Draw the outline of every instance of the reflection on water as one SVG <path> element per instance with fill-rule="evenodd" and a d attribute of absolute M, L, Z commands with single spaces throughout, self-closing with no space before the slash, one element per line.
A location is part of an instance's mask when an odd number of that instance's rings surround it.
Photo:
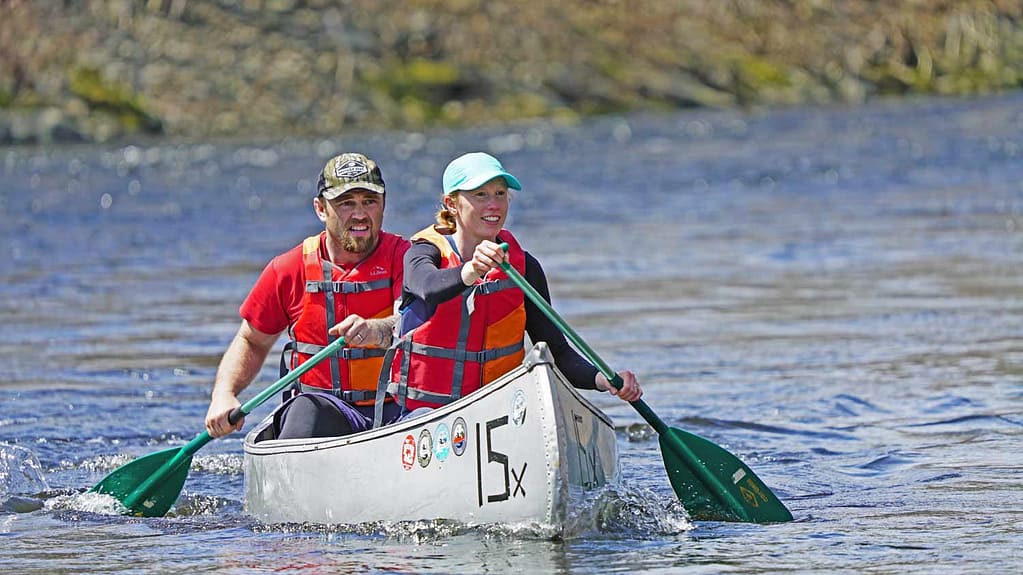
<path fill-rule="evenodd" d="M 878 103 L 862 109 L 804 109 L 759 113 L 691 112 L 665 117 L 605 118 L 570 127 L 528 124 L 503 130 L 369 136 L 333 141 L 5 150 L 0 201 L 0 454 L 26 453 L 39 462 L 32 480 L 0 482 L 0 569 L 22 573 L 159 572 L 290 570 L 317 572 L 831 572 L 928 573 L 944 563 L 972 572 L 1019 571 L 1023 516 L 1019 507 L 1023 386 L 1023 233 L 1023 98 L 1015 95 L 992 99 Z M 526 187 L 514 197 L 509 226 L 547 270 L 557 308 L 612 366 L 636 370 L 645 385 L 647 402 L 669 424 L 706 436 L 739 456 L 786 502 L 798 520 L 785 525 L 689 524 L 669 489 L 656 439 L 628 405 L 593 394 L 619 428 L 623 483 L 578 510 L 579 535 L 560 541 L 528 526 L 472 527 L 441 522 L 358 526 L 260 525 L 242 511 L 241 435 L 212 442 L 196 457 L 179 506 L 165 519 L 140 519 L 108 514 L 87 502 L 87 489 L 117 466 L 144 454 L 184 443 L 200 432 L 216 363 L 237 326 L 237 306 L 267 260 L 318 229 L 310 207 L 315 177 L 326 158 L 342 150 L 361 150 L 380 162 L 389 189 L 385 227 L 407 236 L 429 223 L 439 197 L 439 175 L 451 157 L 477 148 L 497 154 Z M 277 358 L 271 358 L 259 381 L 274 381 Z M 249 417 L 256 422 L 271 409 L 265 404 Z"/>

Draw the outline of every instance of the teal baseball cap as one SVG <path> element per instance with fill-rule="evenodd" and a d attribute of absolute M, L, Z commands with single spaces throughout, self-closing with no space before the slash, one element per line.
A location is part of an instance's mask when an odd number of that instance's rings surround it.
<path fill-rule="evenodd" d="M 496 177 L 504 177 L 509 187 L 516 190 L 522 190 L 521 185 L 518 180 L 504 169 L 502 165 L 494 156 L 481 152 L 474 152 L 462 155 L 449 163 L 443 174 L 443 190 L 445 195 L 462 190 L 472 190 L 477 188 Z"/>

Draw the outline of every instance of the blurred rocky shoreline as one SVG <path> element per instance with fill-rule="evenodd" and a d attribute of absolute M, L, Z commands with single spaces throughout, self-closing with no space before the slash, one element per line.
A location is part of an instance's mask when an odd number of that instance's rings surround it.
<path fill-rule="evenodd" d="M 0 0 L 0 145 L 122 141 L 149 137 L 189 140 L 334 136 L 353 131 L 453 127 L 539 118 L 571 122 L 590 115 L 698 107 L 746 107 L 859 102 L 879 96 L 917 94 L 971 95 L 1023 87 L 1023 4 L 1017 1 L 727 0 L 570 0 L 566 1 L 392 0 Z"/>

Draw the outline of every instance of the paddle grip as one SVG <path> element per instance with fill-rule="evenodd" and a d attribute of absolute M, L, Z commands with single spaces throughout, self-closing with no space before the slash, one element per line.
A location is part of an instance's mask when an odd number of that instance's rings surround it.
<path fill-rule="evenodd" d="M 228 422 L 233 426 L 240 420 L 244 417 L 244 413 L 242 411 L 240 407 L 234 409 L 229 413 L 228 418 Z"/>

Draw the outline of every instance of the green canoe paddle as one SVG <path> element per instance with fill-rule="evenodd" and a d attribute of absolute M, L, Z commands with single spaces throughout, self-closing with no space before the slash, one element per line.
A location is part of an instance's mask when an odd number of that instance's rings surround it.
<path fill-rule="evenodd" d="M 182 447 L 163 450 L 137 459 L 118 468 L 93 487 L 90 491 L 111 495 L 121 502 L 131 515 L 149 517 L 159 517 L 165 515 L 177 499 L 187 477 L 193 455 L 212 438 L 206 430 Z M 292 383 L 303 374 L 325 358 L 337 352 L 343 346 L 344 338 L 338 338 L 245 404 L 233 410 L 229 416 L 229 422 L 234 424 L 257 407 Z"/>
<path fill-rule="evenodd" d="M 754 473 L 750 468 L 727 450 L 704 438 L 667 425 L 640 399 L 629 404 L 658 432 L 664 465 L 674 491 L 685 508 L 693 519 L 719 521 L 741 521 L 758 523 L 785 522 L 794 519 L 788 509 Z M 576 347 L 584 354 L 618 390 L 625 384 L 621 377 L 610 368 L 560 316 L 542 296 L 513 268 L 506 262 L 501 262 L 500 267 L 531 301 L 547 315 Z M 506 252 L 507 244 L 500 244 Z"/>

